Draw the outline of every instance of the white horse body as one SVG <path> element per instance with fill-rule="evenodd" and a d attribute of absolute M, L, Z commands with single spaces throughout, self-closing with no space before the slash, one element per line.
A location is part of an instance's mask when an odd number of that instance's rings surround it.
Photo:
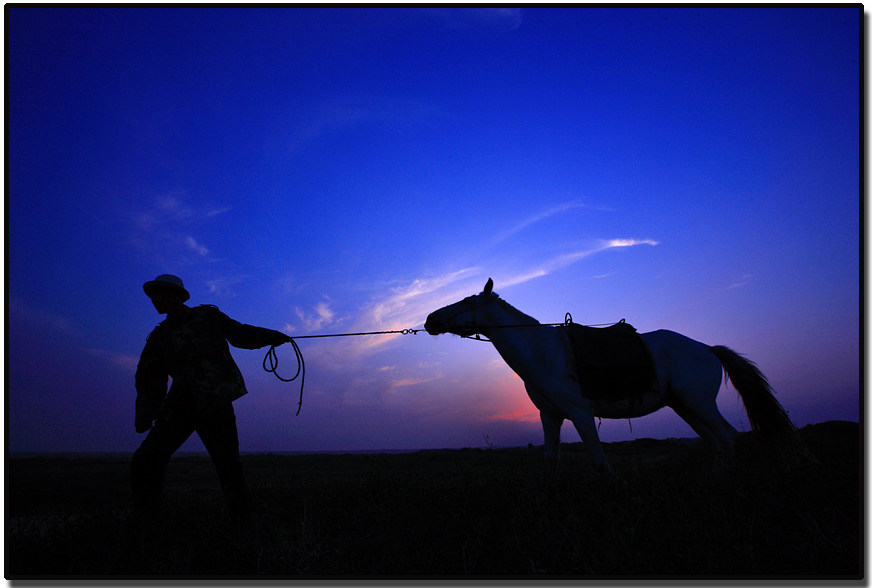
<path fill-rule="evenodd" d="M 753 429 L 757 423 L 766 423 L 766 428 L 792 432 L 792 425 L 763 377 L 751 363 L 724 347 L 710 347 L 673 331 L 663 330 L 640 334 L 653 355 L 658 383 L 657 391 L 643 392 L 633 398 L 613 401 L 593 400 L 584 395 L 577 380 L 570 377 L 567 368 L 567 352 L 560 327 L 546 326 L 502 301 L 492 290 L 493 284 L 490 279 L 483 292 L 431 313 L 424 327 L 432 335 L 448 332 L 467 337 L 479 333 L 488 338 L 508 365 L 522 379 L 530 399 L 539 410 L 544 434 L 546 457 L 555 456 L 559 449 L 560 428 L 565 419 L 571 420 L 596 463 L 602 467 L 610 469 L 596 430 L 594 417 L 615 419 L 640 417 L 669 406 L 701 436 L 721 451 L 731 451 L 737 432 L 720 414 L 715 401 L 724 373 L 729 374 L 746 405 Z"/>

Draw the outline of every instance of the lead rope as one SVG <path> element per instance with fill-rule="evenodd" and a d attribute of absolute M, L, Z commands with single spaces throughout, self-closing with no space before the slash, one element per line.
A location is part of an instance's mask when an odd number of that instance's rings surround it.
<path fill-rule="evenodd" d="M 299 415 L 301 410 L 305 377 L 305 364 L 302 352 L 294 338 L 289 338 L 297 360 L 297 371 L 293 377 L 289 378 L 284 378 L 277 373 L 278 361 L 278 357 L 276 351 L 276 346 L 272 345 L 265 356 L 263 362 L 263 367 L 264 371 L 274 374 L 281 382 L 291 382 L 300 377 L 300 394 L 297 411 L 295 417 Z M 356 336 L 371 335 L 392 334 L 413 335 L 425 329 L 404 329 L 400 330 L 369 332 L 349 333 L 318 335 L 307 335 L 296 337 L 302 339 Z"/>
<path fill-rule="evenodd" d="M 299 415 L 301 410 L 305 377 L 305 364 L 302 352 L 294 338 L 289 338 L 298 363 L 297 371 L 292 378 L 283 378 L 277 373 L 278 361 L 275 344 L 271 346 L 263 360 L 263 368 L 266 372 L 274 374 L 281 382 L 291 382 L 300 377 L 300 394 L 297 411 L 295 417 Z M 306 335 L 295 337 L 301 339 L 359 336 L 393 334 L 414 335 L 426 329 L 403 329 L 397 330 L 316 335 Z M 563 323 L 553 323 L 529 325 L 499 325 L 498 328 L 514 328 L 540 326 L 568 326 L 574 323 L 571 314 L 567 311 Z M 476 333 L 474 337 L 468 336 L 463 338 L 485 342 L 490 342 L 490 340 L 482 338 Z M 588 326 L 607 326 L 605 324 Z"/>
<path fill-rule="evenodd" d="M 278 359 L 276 352 L 276 345 L 271 345 L 263 361 L 263 367 L 266 372 L 274 374 L 281 382 L 291 382 L 300 376 L 300 393 L 298 407 L 295 416 L 299 415 L 302 407 L 303 391 L 305 376 L 305 362 L 301 351 L 298 345 L 294 339 L 290 339 L 298 364 L 297 371 L 293 377 L 289 378 L 284 378 L 277 373 Z"/>

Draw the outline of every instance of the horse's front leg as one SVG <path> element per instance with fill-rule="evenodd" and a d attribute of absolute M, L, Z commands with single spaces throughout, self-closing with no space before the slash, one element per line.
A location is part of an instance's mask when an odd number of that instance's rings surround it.
<path fill-rule="evenodd" d="M 542 424 L 544 435 L 544 454 L 546 459 L 553 459 L 559 457 L 560 432 L 564 419 L 546 411 L 540 410 L 540 419 Z"/>

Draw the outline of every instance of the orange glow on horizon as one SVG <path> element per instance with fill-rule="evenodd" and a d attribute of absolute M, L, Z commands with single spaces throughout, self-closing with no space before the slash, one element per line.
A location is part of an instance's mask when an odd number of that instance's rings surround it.
<path fill-rule="evenodd" d="M 529 423 L 530 422 L 539 422 L 540 419 L 538 411 L 532 403 L 528 403 L 530 407 L 522 408 L 517 408 L 511 411 L 498 414 L 492 415 L 487 419 L 487 422 L 505 421 Z"/>
<path fill-rule="evenodd" d="M 526 393 L 522 381 L 514 372 L 507 370 L 508 374 L 489 386 L 488 407 L 482 407 L 487 411 L 486 422 L 506 421 L 526 423 L 539 421 L 539 412 Z"/>

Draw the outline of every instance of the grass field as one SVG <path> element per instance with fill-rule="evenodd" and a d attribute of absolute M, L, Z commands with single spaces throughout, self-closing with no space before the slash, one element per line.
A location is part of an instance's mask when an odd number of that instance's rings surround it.
<path fill-rule="evenodd" d="M 174 457 L 168 469 L 163 520 L 144 532 L 129 523 L 129 458 L 35 457 L 7 459 L 6 579 L 69 577 L 339 576 L 352 578 L 406 576 L 602 576 L 861 577 L 863 536 L 860 426 L 856 423 L 832 422 L 804 427 L 799 434 L 814 459 L 786 466 L 763 449 L 754 435 L 742 434 L 733 461 L 718 466 L 706 445 L 651 440 L 606 444 L 617 477 L 593 470 L 579 445 L 563 445 L 565 457 L 557 465 L 544 462 L 541 448 L 437 450 L 404 454 L 338 455 L 248 455 L 244 459 L 253 505 L 252 523 L 242 531 L 223 519 L 223 500 L 212 465 L 206 457 Z"/>

